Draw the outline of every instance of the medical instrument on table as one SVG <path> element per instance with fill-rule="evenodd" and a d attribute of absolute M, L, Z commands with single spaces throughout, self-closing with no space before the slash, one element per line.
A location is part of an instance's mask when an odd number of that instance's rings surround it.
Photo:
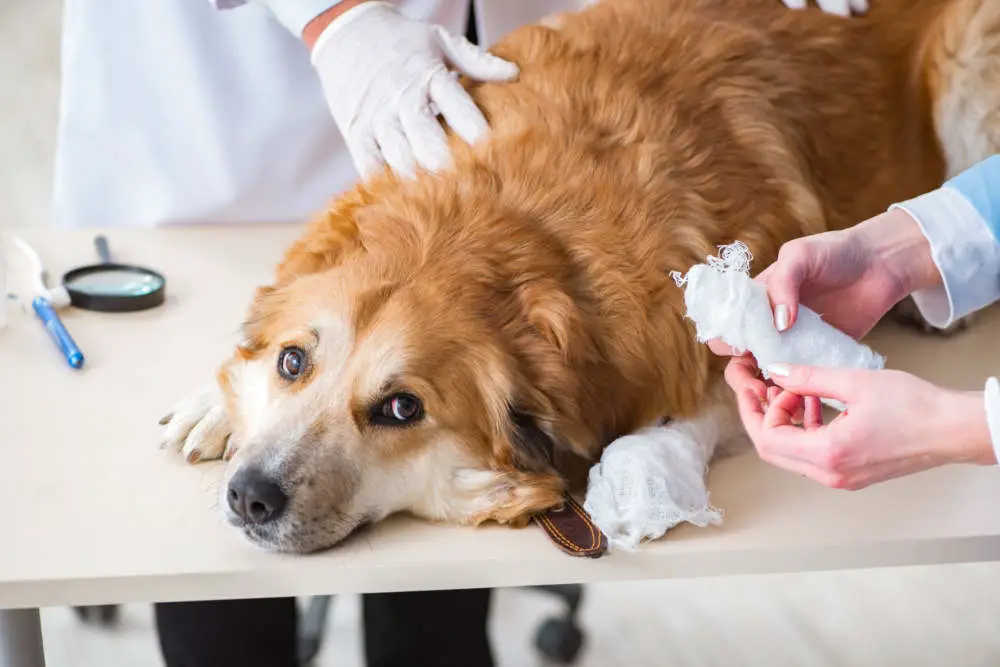
<path fill-rule="evenodd" d="M 83 309 L 107 312 L 128 312 L 148 309 L 161 305 L 165 299 L 166 279 L 159 273 L 143 267 L 112 262 L 107 240 L 104 236 L 97 236 L 94 241 L 101 263 L 82 267 L 69 271 L 63 276 L 62 287 L 67 294 L 72 305 Z"/>
<path fill-rule="evenodd" d="M 33 281 L 32 288 L 35 294 L 32 300 L 32 308 L 72 369 L 81 369 L 84 363 L 84 357 L 78 346 L 59 317 L 56 309 L 69 304 L 69 295 L 61 288 L 49 289 L 47 286 L 46 273 L 39 257 L 32 247 L 19 237 L 10 235 L 9 240 L 28 260 Z M 4 286 L 5 281 L 4 254 L 0 245 L 0 295 L 3 299 L 2 306 L 6 306 L 6 301 L 11 295 L 7 295 Z"/>
<path fill-rule="evenodd" d="M 70 366 L 75 369 L 81 369 L 84 363 L 84 357 L 76 343 L 62 322 L 52 304 L 45 297 L 34 297 L 32 304 L 32 308 L 45 327 Z"/>
<path fill-rule="evenodd" d="M 50 289 L 47 284 L 47 274 L 37 253 L 31 246 L 18 236 L 10 235 L 9 238 L 15 248 L 19 250 L 29 262 L 32 279 L 32 289 L 36 296 L 40 296 L 46 299 L 54 308 L 59 309 L 67 306 L 71 303 L 69 296 L 65 289 L 60 286 Z"/>

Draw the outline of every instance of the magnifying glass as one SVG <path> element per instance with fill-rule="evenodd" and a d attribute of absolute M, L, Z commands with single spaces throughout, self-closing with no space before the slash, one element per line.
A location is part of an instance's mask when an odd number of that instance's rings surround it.
<path fill-rule="evenodd" d="M 138 266 L 117 263 L 112 261 L 107 239 L 102 234 L 93 240 L 101 263 L 73 269 L 64 275 L 62 282 L 73 306 L 88 310 L 107 312 L 128 312 L 148 309 L 161 305 L 165 299 L 166 280 L 160 273 Z"/>

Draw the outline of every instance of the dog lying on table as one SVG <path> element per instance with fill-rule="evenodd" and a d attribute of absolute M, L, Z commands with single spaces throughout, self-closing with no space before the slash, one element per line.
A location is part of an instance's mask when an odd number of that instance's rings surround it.
<path fill-rule="evenodd" d="M 387 172 L 341 197 L 289 248 L 271 285 L 258 289 L 235 352 L 218 370 L 217 385 L 177 405 L 163 435 L 191 462 L 232 456 L 223 487 L 227 516 L 253 543 L 301 553 L 332 546 L 367 524 L 401 511 L 434 521 L 473 525 L 491 521 L 518 526 L 565 503 L 565 459 L 597 463 L 604 449 L 624 437 L 672 437 L 698 446 L 702 458 L 690 463 L 703 487 L 703 469 L 716 446 L 741 435 L 721 382 L 723 362 L 697 341 L 671 273 L 704 261 L 718 246 L 739 239 L 750 247 L 758 270 L 773 262 L 781 243 L 802 235 L 846 227 L 884 210 L 889 204 L 935 188 L 948 176 L 995 152 L 1000 142 L 1000 3 L 983 0 L 877 0 L 867 16 L 845 19 L 813 10 L 789 11 L 773 0 L 609 0 L 511 33 L 491 51 L 518 64 L 522 74 L 512 83 L 469 86 L 492 126 L 490 137 L 472 147 L 453 139 L 453 166 L 403 182 Z"/>

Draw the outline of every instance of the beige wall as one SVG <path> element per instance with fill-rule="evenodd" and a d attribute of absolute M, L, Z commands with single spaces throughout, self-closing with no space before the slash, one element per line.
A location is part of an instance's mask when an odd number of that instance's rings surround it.
<path fill-rule="evenodd" d="M 59 67 L 59 35 L 61 2 L 57 0 L 0 0 L 0 227 L 49 224 L 51 181 L 58 97 Z"/>

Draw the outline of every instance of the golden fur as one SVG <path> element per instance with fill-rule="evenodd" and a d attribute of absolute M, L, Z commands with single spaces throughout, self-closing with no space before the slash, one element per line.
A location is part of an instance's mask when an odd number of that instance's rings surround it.
<path fill-rule="evenodd" d="M 974 79 L 955 90 L 941 44 L 970 34 L 997 39 L 1000 18 L 984 24 L 988 0 L 877 0 L 868 16 L 850 19 L 783 8 L 777 0 L 607 0 L 590 8 L 517 30 L 490 50 L 519 64 L 522 73 L 514 83 L 468 85 L 492 126 L 490 138 L 471 147 L 453 138 L 453 167 L 405 183 L 387 172 L 339 198 L 288 251 L 272 285 L 259 290 L 245 328 L 246 341 L 219 373 L 239 451 L 234 467 L 280 459 L 281 485 L 291 497 L 288 524 L 273 530 L 243 528 L 264 544 L 299 551 L 330 546 L 361 524 L 400 510 L 441 521 L 524 523 L 532 514 L 560 504 L 565 482 L 544 452 L 548 444 L 593 462 L 611 440 L 665 417 L 691 418 L 707 408 L 723 363 L 696 341 L 670 271 L 683 271 L 737 238 L 751 246 L 757 271 L 773 261 L 781 244 L 797 236 L 846 227 L 940 184 L 949 169 L 936 126 L 944 98 L 978 94 Z M 370 424 L 371 405 L 400 390 L 421 397 L 427 416 L 412 427 L 386 428 Z M 310 376 L 286 382 L 273 371 L 280 349 L 310 332 L 318 338 L 309 350 Z M 997 77 L 1000 55 L 982 55 L 979 65 Z"/>

